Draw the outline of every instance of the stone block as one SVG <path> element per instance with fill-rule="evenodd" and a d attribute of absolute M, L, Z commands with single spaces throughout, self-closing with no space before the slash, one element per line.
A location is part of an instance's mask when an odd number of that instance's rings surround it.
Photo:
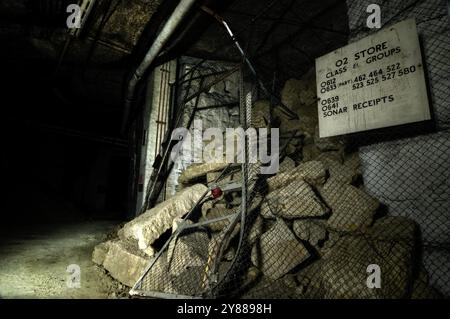
<path fill-rule="evenodd" d="M 360 171 L 357 169 L 353 169 L 352 165 L 342 163 L 342 159 L 339 152 L 327 152 L 322 154 L 315 160 L 321 161 L 327 169 L 329 174 L 329 178 L 337 182 L 344 184 L 350 184 L 357 180 L 360 175 Z"/>
<path fill-rule="evenodd" d="M 308 265 L 297 272 L 296 277 L 298 285 L 296 289 L 301 298 L 308 299 L 323 299 L 325 294 L 322 283 L 322 272 L 323 260 L 319 259 Z"/>
<path fill-rule="evenodd" d="M 407 239 L 414 237 L 414 229 L 409 222 L 401 221 L 395 221 L 400 228 L 405 232 L 404 237 L 393 238 L 385 226 L 390 224 L 393 220 L 388 217 L 377 224 L 376 222 L 373 228 L 368 230 L 365 236 L 342 236 L 328 254 L 324 256 L 323 272 L 322 276 L 327 298 L 403 298 L 408 296 L 413 277 L 412 278 L 415 255 L 414 241 Z M 369 288 L 367 284 L 367 267 L 374 264 L 379 265 L 381 273 L 381 288 Z"/>
<path fill-rule="evenodd" d="M 230 174 L 226 173 L 226 176 L 223 177 L 215 184 L 220 185 L 224 185 L 233 182 L 240 182 L 242 179 L 242 175 L 241 171 L 237 171 Z M 207 176 L 207 182 L 208 184 L 212 184 L 221 174 L 221 172 L 208 172 L 206 176 Z"/>
<path fill-rule="evenodd" d="M 300 79 L 294 79 L 294 78 L 287 80 L 281 92 L 281 98 L 283 103 L 290 108 L 297 111 L 299 115 L 307 115 L 317 113 L 317 97 L 315 77 L 314 69 L 312 69 L 307 73 Z"/>
<path fill-rule="evenodd" d="M 308 162 L 316 159 L 321 153 L 319 149 L 313 144 L 306 144 L 308 145 L 304 145 L 302 149 L 302 161 L 304 162 Z"/>
<path fill-rule="evenodd" d="M 185 169 L 181 174 L 178 179 L 179 184 L 184 184 L 189 183 L 196 180 L 201 177 L 206 176 L 207 173 L 212 172 L 223 170 L 224 168 L 228 166 L 228 163 L 222 162 L 217 163 L 213 162 L 209 163 L 192 164 Z"/>
<path fill-rule="evenodd" d="M 313 220 L 304 219 L 300 220 L 295 220 L 293 223 L 293 230 L 297 237 L 303 240 L 308 241 L 311 245 L 316 246 L 320 243 L 319 242 L 325 239 L 327 234 L 326 228 L 319 221 Z"/>
<path fill-rule="evenodd" d="M 257 216 L 253 222 L 251 227 L 250 229 L 249 238 L 248 238 L 250 243 L 253 243 L 260 238 L 263 233 L 264 227 L 264 222 L 262 218 L 263 217 Z"/>
<path fill-rule="evenodd" d="M 285 157 L 282 162 L 281 162 L 279 166 L 279 171 L 277 172 L 287 172 L 287 173 L 291 171 L 295 168 L 295 164 L 294 160 L 293 160 L 289 157 Z"/>
<path fill-rule="evenodd" d="M 316 195 L 308 183 L 300 179 L 291 182 L 285 186 L 274 191 L 268 194 L 267 199 L 272 208 L 272 213 L 287 219 L 292 219 L 306 217 L 320 217 L 328 214 L 329 210 Z"/>
<path fill-rule="evenodd" d="M 197 202 L 207 190 L 207 187 L 201 184 L 197 184 L 182 190 L 174 196 L 167 200 L 161 203 L 124 225 L 124 226 L 119 232 L 119 236 L 123 238 L 132 238 L 138 241 L 139 248 L 144 251 L 148 250 L 147 248 L 166 231 L 172 227 L 174 219 L 184 216 Z"/>
<path fill-rule="evenodd" d="M 103 267 L 108 271 L 111 276 L 125 285 L 131 287 L 134 285 L 142 274 L 150 259 L 132 245 L 124 241 L 112 241 L 108 243 L 109 248 L 103 262 Z"/>
<path fill-rule="evenodd" d="M 261 216 L 266 219 L 272 219 L 276 218 L 276 215 L 274 213 L 278 207 L 279 206 L 275 206 L 275 203 L 271 203 L 270 201 L 266 200 L 265 199 L 261 206 L 260 211 Z"/>
<path fill-rule="evenodd" d="M 108 241 L 99 244 L 94 247 L 94 250 L 92 254 L 92 260 L 95 264 L 100 265 L 102 265 L 108 252 L 110 244 L 110 241 Z"/>
<path fill-rule="evenodd" d="M 260 239 L 255 245 L 252 250 L 251 257 L 252 263 L 261 270 L 264 275 L 272 279 L 277 279 L 281 277 L 303 262 L 309 257 L 309 253 L 302 243 L 298 241 L 285 222 L 280 219 L 276 223 L 275 225 L 262 235 Z"/>
<path fill-rule="evenodd" d="M 302 163 L 289 172 L 279 173 L 276 175 L 267 179 L 267 183 L 270 191 L 272 191 L 282 187 L 293 181 L 302 179 L 308 183 L 315 186 L 324 184 L 326 180 L 326 171 L 325 167 L 321 162 L 315 161 L 310 161 Z"/>
<path fill-rule="evenodd" d="M 317 156 L 315 160 L 319 161 L 325 164 L 325 165 L 329 165 L 331 163 L 335 162 L 339 164 L 342 164 L 343 162 L 343 156 L 342 152 L 338 151 L 325 151 L 327 152 L 322 152 Z"/>
<path fill-rule="evenodd" d="M 359 152 L 353 152 L 353 153 L 345 155 L 344 158 L 344 166 L 353 171 L 355 171 L 359 173 L 357 174 L 361 174 L 361 161 L 359 156 Z"/>
<path fill-rule="evenodd" d="M 271 119 L 270 106 L 270 101 L 266 100 L 260 100 L 255 102 L 252 108 L 251 126 L 255 128 L 269 128 L 270 126 Z"/>
<path fill-rule="evenodd" d="M 314 136 L 315 128 L 318 122 L 317 116 L 316 114 L 310 115 L 300 115 L 299 119 L 288 117 L 279 107 L 274 109 L 273 115 L 273 121 L 279 129 L 280 135 L 286 137 L 299 136 L 303 136 L 306 141 L 314 141 Z"/>
<path fill-rule="evenodd" d="M 328 226 L 339 231 L 353 231 L 365 228 L 371 225 L 375 213 L 379 206 L 379 201 L 369 195 L 362 190 L 350 185 L 341 183 L 331 179 L 329 179 L 323 188 L 319 189 L 321 195 L 332 212 L 330 217 L 328 220 Z"/>
<path fill-rule="evenodd" d="M 227 216 L 235 213 L 237 211 L 234 209 L 232 209 L 220 207 L 211 207 L 206 210 L 204 216 L 198 221 L 202 222 L 213 219 Z M 225 219 L 223 220 L 211 223 L 207 225 L 206 226 L 214 232 L 223 230 L 229 223 L 229 220 Z"/>

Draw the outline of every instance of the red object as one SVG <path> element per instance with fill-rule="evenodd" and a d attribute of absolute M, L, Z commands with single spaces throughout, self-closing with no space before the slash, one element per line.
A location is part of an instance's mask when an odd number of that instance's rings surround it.
<path fill-rule="evenodd" d="M 217 187 L 213 189 L 212 188 L 211 193 L 213 198 L 215 199 L 221 197 L 223 193 L 220 187 Z"/>

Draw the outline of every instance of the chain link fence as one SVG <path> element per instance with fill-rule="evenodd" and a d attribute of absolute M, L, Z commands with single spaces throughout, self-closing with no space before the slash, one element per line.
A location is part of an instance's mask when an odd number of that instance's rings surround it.
<path fill-rule="evenodd" d="M 448 91 L 450 72 L 449 50 L 450 42 L 447 9 L 445 1 L 382 1 L 384 25 L 388 25 L 409 17 L 415 17 L 422 42 L 433 121 L 337 137 L 318 138 L 316 88 L 313 70 L 294 83 L 297 91 L 291 93 L 287 82 L 280 98 L 299 118 L 286 113 L 245 65 L 242 69 L 239 96 L 242 128 L 280 128 L 280 169 L 275 175 L 260 174 L 264 163 L 250 161 L 248 156 L 252 141 L 247 140 L 244 163 L 209 170 L 205 180 L 195 180 L 210 187 L 179 225 L 173 228 L 170 238 L 152 261 L 134 289 L 142 294 L 155 297 L 248 298 L 436 298 L 450 297 L 450 153 Z M 368 34 L 363 18 L 368 1 L 347 1 L 350 22 L 350 40 L 354 41 Z M 297 108 L 290 106 L 291 96 L 300 100 Z"/>

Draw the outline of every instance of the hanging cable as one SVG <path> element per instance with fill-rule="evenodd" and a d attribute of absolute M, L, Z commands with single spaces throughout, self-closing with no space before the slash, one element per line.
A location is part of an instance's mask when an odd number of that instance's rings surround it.
<path fill-rule="evenodd" d="M 261 88 L 266 95 L 272 97 L 278 101 L 281 109 L 290 117 L 293 119 L 298 119 L 298 115 L 280 101 L 278 97 L 276 97 L 273 93 L 269 91 L 259 77 L 254 67 L 242 48 L 226 21 L 212 10 L 205 6 L 201 6 L 201 9 L 205 12 L 210 15 L 214 18 L 224 27 L 237 48 L 241 55 L 245 64 L 247 65 Z"/>

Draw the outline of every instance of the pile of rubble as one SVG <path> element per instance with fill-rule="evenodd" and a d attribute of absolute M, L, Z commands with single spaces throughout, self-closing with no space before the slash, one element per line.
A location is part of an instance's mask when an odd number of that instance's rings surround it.
<path fill-rule="evenodd" d="M 302 80 L 288 80 L 282 92 L 283 102 L 298 113 L 300 119 L 290 119 L 277 108 L 271 110 L 269 101 L 259 101 L 254 104 L 252 118 L 254 127 L 279 127 L 281 135 L 288 142 L 277 174 L 265 179 L 264 184 L 250 202 L 252 217 L 251 224 L 240 253 L 248 255 L 247 261 L 241 264 L 234 289 L 245 287 L 240 296 L 254 298 L 286 297 L 303 298 L 431 298 L 439 295 L 428 285 L 426 272 L 422 268 L 418 249 L 419 231 L 416 224 L 407 218 L 383 216 L 379 201 L 364 191 L 358 152 L 348 152 L 344 138 L 318 138 L 316 89 L 313 73 L 308 73 Z M 227 226 L 241 207 L 241 195 L 238 189 L 231 189 L 216 199 L 208 195 L 186 221 L 181 220 L 211 188 L 242 182 L 241 170 L 233 170 L 219 181 L 214 182 L 226 164 L 195 164 L 185 170 L 178 180 L 184 186 L 175 196 L 156 206 L 128 223 L 118 231 L 117 237 L 96 247 L 93 256 L 94 262 L 102 266 L 115 278 L 127 286 L 133 286 L 151 261 L 153 265 L 143 282 L 146 290 L 170 294 L 197 295 L 208 288 L 210 271 L 217 263 L 219 276 L 226 271 L 235 258 L 239 242 L 240 223 L 230 230 Z M 175 232 L 181 224 L 184 229 L 154 261 L 158 248 L 155 244 L 167 232 Z M 380 270 L 381 284 L 380 288 L 368 286 L 369 267 L 374 265 Z M 217 248 L 227 237 L 229 242 L 218 261 Z"/>
<path fill-rule="evenodd" d="M 261 215 L 269 228 L 261 236 L 252 249 L 251 258 L 253 264 L 252 277 L 257 272 L 259 280 L 251 290 L 246 293 L 246 297 L 345 298 L 380 298 L 433 297 L 437 296 L 435 291 L 427 285 L 426 273 L 419 268 L 420 260 L 417 249 L 418 231 L 416 224 L 407 218 L 383 216 L 379 213 L 379 202 L 364 191 L 361 185 L 354 182 L 358 180 L 357 157 L 354 153 L 339 163 L 325 153 L 321 160 L 307 161 L 284 173 L 282 172 L 268 179 L 268 192 L 261 206 Z M 368 269 L 374 265 L 379 267 L 381 283 L 379 288 L 370 287 L 370 273 Z"/>
<path fill-rule="evenodd" d="M 94 263 L 103 266 L 109 273 L 114 278 L 126 285 L 132 287 L 137 281 L 149 262 L 149 259 L 155 255 L 155 250 L 152 245 L 159 238 L 167 231 L 171 229 L 176 221 L 183 216 L 192 208 L 208 189 L 208 188 L 200 183 L 191 187 L 185 188 L 176 195 L 151 209 L 124 225 L 117 233 L 117 237 L 106 242 L 96 246 L 93 253 L 93 259 Z"/>

